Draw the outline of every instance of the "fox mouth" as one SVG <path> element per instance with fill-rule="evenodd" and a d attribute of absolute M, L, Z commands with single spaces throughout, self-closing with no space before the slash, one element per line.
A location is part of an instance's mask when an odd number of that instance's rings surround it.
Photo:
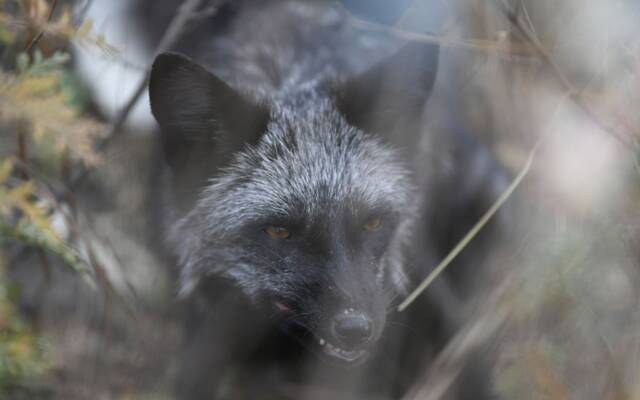
<path fill-rule="evenodd" d="M 303 325 L 294 322 L 290 322 L 284 327 L 285 332 L 291 336 L 309 350 L 328 362 L 349 367 L 358 365 L 364 361 L 369 352 L 367 348 L 355 349 L 346 349 L 342 348 L 338 345 L 332 343 L 323 337 L 317 334 L 311 329 Z M 282 302 L 276 301 L 274 304 L 280 312 L 287 314 L 291 312 L 290 308 Z"/>
<path fill-rule="evenodd" d="M 341 348 L 328 342 L 328 341 L 321 337 L 314 336 L 322 354 L 342 363 L 352 366 L 356 365 L 363 361 L 368 352 L 366 349 L 347 350 Z"/>

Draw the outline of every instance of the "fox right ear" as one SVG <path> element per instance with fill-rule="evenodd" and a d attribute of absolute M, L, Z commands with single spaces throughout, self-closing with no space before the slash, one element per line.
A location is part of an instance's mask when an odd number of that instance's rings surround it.
<path fill-rule="evenodd" d="M 179 163 L 189 156 L 189 147 L 210 145 L 218 152 L 231 153 L 247 143 L 255 142 L 263 131 L 268 117 L 268 111 L 263 107 L 253 103 L 203 67 L 185 56 L 174 53 L 163 53 L 157 57 L 152 65 L 149 84 L 149 94 L 152 113 L 162 129 L 163 145 L 167 161 L 171 164 Z"/>

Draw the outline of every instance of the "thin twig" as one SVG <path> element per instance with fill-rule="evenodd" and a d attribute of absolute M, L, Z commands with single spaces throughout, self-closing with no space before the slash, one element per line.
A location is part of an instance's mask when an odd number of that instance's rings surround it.
<path fill-rule="evenodd" d="M 532 149 L 525 164 L 520 172 L 506 190 L 500 196 L 489 209 L 455 247 L 425 279 L 398 307 L 399 312 L 403 311 L 439 276 L 471 241 L 510 197 L 526 176 L 527 175 L 534 160 L 541 143 L 540 139 Z"/>
<path fill-rule="evenodd" d="M 570 81 L 556 62 L 551 55 L 542 44 L 536 35 L 526 26 L 522 24 L 518 14 L 515 10 L 511 10 L 508 6 L 503 3 L 496 3 L 503 14 L 507 19 L 518 31 L 525 40 L 532 46 L 547 65 L 549 67 L 554 71 L 554 74 L 558 81 L 568 90 L 573 94 L 576 91 Z"/>
<path fill-rule="evenodd" d="M 350 20 L 353 25 L 359 28 L 389 34 L 405 40 L 417 42 L 430 43 L 437 44 L 441 46 L 452 47 L 485 52 L 496 52 L 524 54 L 531 53 L 531 48 L 523 46 L 519 47 L 513 46 L 507 47 L 500 41 L 476 39 L 459 39 L 452 37 L 416 32 L 384 25 L 350 16 Z"/>
<path fill-rule="evenodd" d="M 526 41 L 530 44 L 540 57 L 548 69 L 552 71 L 554 77 L 573 101 L 599 128 L 608 133 L 622 144 L 628 147 L 635 148 L 638 144 L 638 137 L 632 132 L 621 133 L 611 124 L 604 121 L 596 114 L 587 101 L 583 93 L 584 89 L 578 89 L 574 86 L 558 64 L 540 41 L 534 30 L 523 23 L 518 13 L 503 2 L 495 0 L 492 2 L 496 7 L 518 32 L 522 37 Z"/>

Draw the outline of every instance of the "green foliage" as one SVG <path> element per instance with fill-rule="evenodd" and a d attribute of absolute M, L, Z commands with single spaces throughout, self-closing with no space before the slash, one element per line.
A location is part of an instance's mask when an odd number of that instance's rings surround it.
<path fill-rule="evenodd" d="M 51 210 L 45 206 L 43 202 L 39 201 L 35 182 L 31 180 L 23 181 L 13 185 L 9 184 L 9 178 L 14 165 L 12 159 L 5 159 L 0 166 L 0 244 L 4 241 L 12 239 L 20 241 L 34 247 L 46 250 L 57 255 L 70 266 L 80 272 L 85 270 L 85 266 L 78 258 L 73 250 L 66 245 L 52 226 L 49 216 Z"/>
<path fill-rule="evenodd" d="M 45 250 L 56 255 L 77 270 L 85 270 L 84 265 L 52 225 L 51 216 L 55 214 L 64 215 L 61 204 L 48 189 L 47 184 L 30 173 L 33 163 L 45 168 L 43 175 L 51 177 L 51 171 L 60 171 L 63 164 L 75 161 L 88 165 L 98 164 L 99 158 L 93 148 L 96 140 L 104 130 L 102 125 L 93 119 L 85 117 L 81 113 L 87 97 L 67 68 L 70 55 L 57 49 L 48 41 L 51 37 L 91 43 L 95 42 L 108 49 L 101 38 L 90 38 L 90 22 L 77 28 L 72 25 L 69 8 L 52 10 L 52 3 L 42 0 L 27 0 L 16 4 L 11 13 L 0 7 L 0 40 L 3 31 L 10 32 L 12 41 L 4 52 L 25 46 L 20 41 L 28 43 L 29 52 L 16 51 L 14 69 L 0 68 L 0 139 L 3 143 L 17 141 L 21 135 L 24 146 L 29 148 L 17 151 L 28 152 L 28 161 L 25 154 L 4 155 L 4 160 L 0 157 L 0 242 L 17 241 Z M 47 56 L 40 48 L 47 48 Z"/>
<path fill-rule="evenodd" d="M 82 117 L 77 106 L 77 98 L 63 67 L 70 57 L 66 53 L 56 52 L 45 58 L 40 51 L 35 51 L 32 57 L 24 53 L 18 54 L 16 61 L 16 70 L 12 72 L 0 71 L 0 103 L 4 111 L 3 119 L 27 125 L 31 137 L 37 146 L 35 155 L 43 155 L 50 161 L 54 161 L 61 156 L 68 153 L 74 158 L 88 165 L 94 165 L 100 160 L 93 150 L 93 144 L 104 130 L 101 124 L 92 119 Z"/>
<path fill-rule="evenodd" d="M 8 388 L 17 384 L 27 385 L 29 380 L 42 374 L 48 368 L 47 355 L 47 344 L 44 339 L 34 334 L 31 328 L 17 315 L 14 304 L 17 292 L 14 287 L 8 284 L 0 276 L 0 399 Z"/>
<path fill-rule="evenodd" d="M 107 52 L 113 51 L 102 38 L 90 36 L 91 25 L 88 21 L 79 26 L 74 26 L 68 4 L 43 0 L 0 0 L 0 50 L 5 61 L 0 69 L 0 246 L 19 243 L 54 255 L 79 272 L 87 271 L 86 264 L 71 245 L 74 217 L 51 187 L 61 188 L 59 172 L 77 163 L 90 167 L 101 161 L 94 150 L 95 142 L 105 130 L 101 123 L 82 114 L 88 97 L 68 68 L 70 57 L 65 51 L 70 40 L 80 45 L 95 45 Z M 5 398 L 10 388 L 27 384 L 47 370 L 47 345 L 17 313 L 18 291 L 8 283 L 0 268 L 0 398 Z M 0 267 L 5 260 L 2 255 L 15 254 L 16 246 L 10 251 L 0 252 Z"/>

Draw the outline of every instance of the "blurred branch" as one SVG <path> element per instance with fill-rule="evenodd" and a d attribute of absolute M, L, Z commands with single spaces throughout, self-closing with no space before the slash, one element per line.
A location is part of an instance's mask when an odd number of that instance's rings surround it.
<path fill-rule="evenodd" d="M 166 51 L 173 47 L 178 40 L 182 37 L 190 22 L 201 18 L 201 13 L 197 10 L 206 2 L 210 2 L 204 13 L 208 16 L 214 15 L 225 0 L 187 0 L 180 7 L 176 15 L 171 22 L 153 53 L 156 55 Z M 147 87 L 149 72 L 147 67 L 144 77 L 138 85 L 128 101 L 114 119 L 108 132 L 104 139 L 97 144 L 96 148 L 96 152 L 103 152 L 122 132 L 122 128 L 132 110 Z M 69 186 L 70 191 L 78 187 L 87 177 L 89 171 L 86 167 L 82 166 L 71 179 Z"/>
<path fill-rule="evenodd" d="M 25 53 L 30 53 L 33 48 L 34 48 L 44 35 L 45 30 L 43 29 L 39 31 L 39 32 L 28 44 L 25 49 Z M 51 21 L 57 5 L 57 0 L 52 0 L 52 3 L 50 7 L 48 16 L 47 17 L 47 23 L 50 23 Z"/>
<path fill-rule="evenodd" d="M 578 92 L 573 86 L 562 70 L 539 40 L 531 25 L 525 25 L 520 17 L 525 9 L 522 3 L 514 9 L 510 9 L 506 4 L 500 1 L 494 1 L 498 6 L 501 12 L 518 31 L 527 42 L 534 48 L 537 53 L 554 72 L 556 77 L 565 88 L 570 89 L 570 93 L 573 94 Z"/>
<path fill-rule="evenodd" d="M 599 128 L 608 133 L 626 147 L 635 148 L 639 146 L 637 132 L 622 132 L 613 124 L 609 123 L 598 116 L 589 104 L 584 93 L 584 88 L 579 89 L 574 86 L 562 69 L 556 62 L 551 54 L 540 41 L 535 31 L 524 6 L 517 6 L 513 8 L 501 0 L 492 0 L 492 2 L 500 12 L 517 31 L 524 40 L 534 49 L 545 65 L 552 73 L 556 80 L 568 94 L 572 101 L 583 110 Z M 524 12 L 527 23 L 521 17 Z"/>
<path fill-rule="evenodd" d="M 506 45 L 506 42 L 498 40 L 466 39 L 460 39 L 405 30 L 397 27 L 392 27 L 364 20 L 350 16 L 350 20 L 353 25 L 362 29 L 366 29 L 371 31 L 382 32 L 398 37 L 402 39 L 411 41 L 437 44 L 441 46 L 462 48 L 465 49 L 486 52 L 499 52 L 511 54 L 516 53 L 522 55 L 531 54 L 532 52 L 529 46 L 519 46 L 512 44 Z"/>
<path fill-rule="evenodd" d="M 609 134 L 622 144 L 628 147 L 639 147 L 638 133 L 627 127 L 623 133 L 619 124 L 609 123 L 599 116 L 589 103 L 584 93 L 584 88 L 575 87 L 550 53 L 540 41 L 527 11 L 522 2 L 518 2 L 513 8 L 501 0 L 491 0 L 498 10 L 516 30 L 524 40 L 525 45 L 501 40 L 462 39 L 409 31 L 364 20 L 351 16 L 350 19 L 352 24 L 359 28 L 386 33 L 406 40 L 438 44 L 442 46 L 453 47 L 486 52 L 498 52 L 511 55 L 527 55 L 536 56 L 541 59 L 546 67 L 550 69 L 554 77 L 576 105 L 591 118 L 598 127 Z"/>

